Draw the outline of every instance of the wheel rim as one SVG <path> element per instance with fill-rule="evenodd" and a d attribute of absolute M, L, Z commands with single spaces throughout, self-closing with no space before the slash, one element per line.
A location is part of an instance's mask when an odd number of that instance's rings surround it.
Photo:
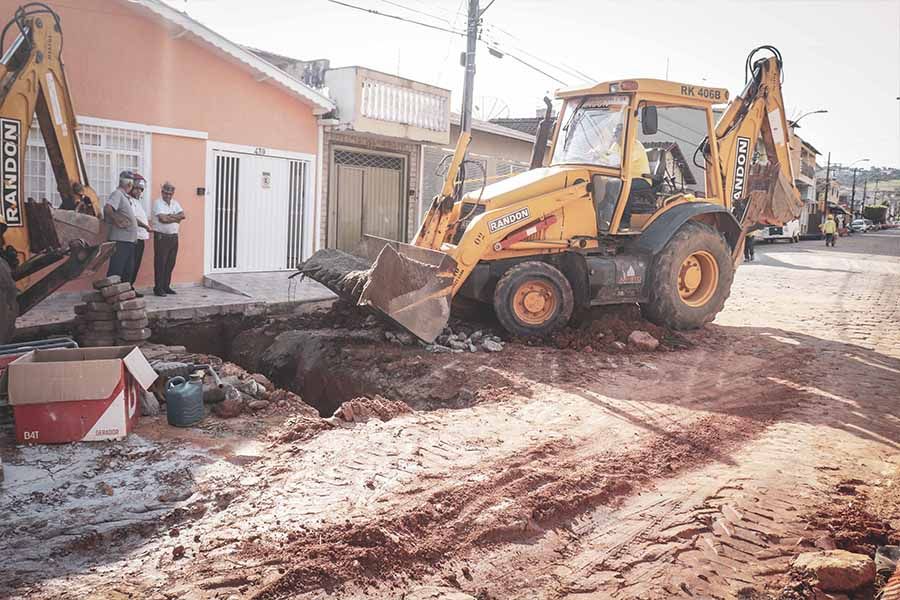
<path fill-rule="evenodd" d="M 705 251 L 696 251 L 684 259 L 680 268 L 678 276 L 678 289 L 681 300 L 690 307 L 699 307 L 704 305 L 712 298 L 718 285 L 719 275 L 718 265 L 713 255 Z"/>
<path fill-rule="evenodd" d="M 554 313 L 558 304 L 558 300 L 555 288 L 548 282 L 540 280 L 527 280 L 516 291 L 513 298 L 513 311 L 517 319 L 529 325 L 540 325 L 547 321 Z"/>

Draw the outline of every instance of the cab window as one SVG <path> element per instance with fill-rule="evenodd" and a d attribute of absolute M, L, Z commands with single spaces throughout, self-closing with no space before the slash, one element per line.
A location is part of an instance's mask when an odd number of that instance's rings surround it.
<path fill-rule="evenodd" d="M 553 154 L 551 164 L 584 164 L 617 168 L 621 166 L 625 124 L 629 98 L 622 95 L 599 95 L 571 101 L 566 106 L 564 121 Z"/>

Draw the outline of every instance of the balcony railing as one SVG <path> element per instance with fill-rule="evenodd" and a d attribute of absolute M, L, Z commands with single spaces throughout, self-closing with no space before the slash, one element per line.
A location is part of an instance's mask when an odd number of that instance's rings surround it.
<path fill-rule="evenodd" d="M 801 169 L 800 167 L 801 174 L 811 179 L 815 180 L 815 168 L 807 163 L 801 163 Z"/>
<path fill-rule="evenodd" d="M 360 112 L 364 117 L 408 125 L 432 131 L 443 132 L 449 130 L 449 112 L 448 108 L 449 98 L 424 91 L 395 85 L 384 81 L 367 78 L 361 81 L 362 88 Z"/>

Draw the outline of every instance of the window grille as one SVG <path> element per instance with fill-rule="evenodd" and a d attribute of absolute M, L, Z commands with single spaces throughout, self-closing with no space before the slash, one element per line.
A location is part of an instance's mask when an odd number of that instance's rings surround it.
<path fill-rule="evenodd" d="M 148 154 L 150 146 L 150 135 L 140 131 L 80 124 L 78 134 L 89 182 L 101 200 L 106 198 L 118 185 L 118 173 L 124 170 L 137 171 L 149 179 L 149 169 Z M 25 198 L 47 199 L 57 208 L 61 202 L 54 175 L 37 121 L 34 118 L 27 142 L 25 173 Z M 148 181 L 148 191 L 143 199 L 146 211 L 151 200 L 149 196 L 151 188 Z"/>

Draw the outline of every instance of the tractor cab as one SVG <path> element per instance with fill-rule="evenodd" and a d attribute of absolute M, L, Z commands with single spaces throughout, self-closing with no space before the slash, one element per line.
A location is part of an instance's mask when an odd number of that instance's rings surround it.
<path fill-rule="evenodd" d="M 702 198 L 722 198 L 721 190 L 707 190 L 701 169 L 690 165 L 684 157 L 692 155 L 714 132 L 713 105 L 728 102 L 728 90 L 685 85 L 666 81 L 642 79 L 598 84 L 590 88 L 562 91 L 556 96 L 564 101 L 557 123 L 550 159 L 551 167 L 587 168 L 590 174 L 598 234 L 636 235 L 669 206 Z"/>

